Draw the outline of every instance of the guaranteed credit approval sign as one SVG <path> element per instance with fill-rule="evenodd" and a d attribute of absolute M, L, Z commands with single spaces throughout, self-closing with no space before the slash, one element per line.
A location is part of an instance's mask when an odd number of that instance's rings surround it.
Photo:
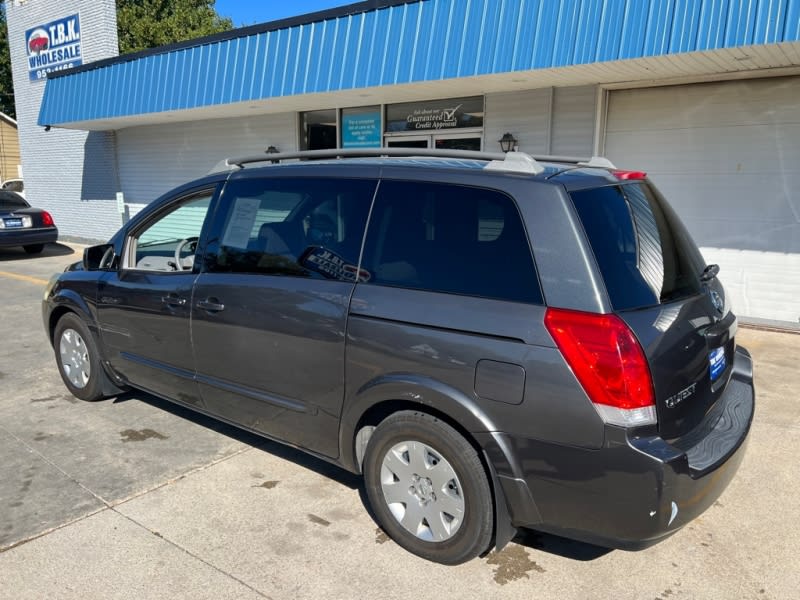
<path fill-rule="evenodd" d="M 75 14 L 27 30 L 25 35 L 30 81 L 44 80 L 48 73 L 81 65 L 81 37 L 79 15 Z"/>

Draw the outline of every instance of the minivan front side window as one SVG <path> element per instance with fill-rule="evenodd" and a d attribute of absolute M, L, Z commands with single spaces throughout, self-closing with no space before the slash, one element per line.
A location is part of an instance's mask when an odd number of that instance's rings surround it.
<path fill-rule="evenodd" d="M 355 179 L 328 179 L 261 178 L 230 181 L 223 196 L 206 266 L 206 271 L 218 273 L 246 273 L 355 281 L 360 250 L 368 212 L 376 185 L 374 181 Z"/>

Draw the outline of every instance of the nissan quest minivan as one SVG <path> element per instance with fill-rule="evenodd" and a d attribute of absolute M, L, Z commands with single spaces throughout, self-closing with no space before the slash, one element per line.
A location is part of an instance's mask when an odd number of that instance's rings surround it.
<path fill-rule="evenodd" d="M 706 264 L 683 224 L 643 172 L 617 170 L 605 159 L 550 160 L 526 155 L 385 148 L 261 155 L 226 161 L 218 171 L 178 188 L 149 205 L 103 245 L 87 248 L 83 260 L 49 282 L 43 306 L 44 322 L 64 384 L 78 399 L 97 400 L 135 388 L 300 449 L 363 476 L 368 499 L 378 523 L 401 547 L 429 560 L 454 565 L 505 545 L 519 528 L 535 529 L 614 548 L 639 549 L 661 540 L 694 519 L 721 495 L 740 465 L 754 411 L 753 365 L 746 350 L 736 345 L 737 323 L 714 265 Z"/>

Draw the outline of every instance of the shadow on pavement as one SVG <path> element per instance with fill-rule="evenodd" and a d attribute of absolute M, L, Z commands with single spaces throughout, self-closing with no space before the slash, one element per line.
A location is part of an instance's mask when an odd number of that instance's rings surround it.
<path fill-rule="evenodd" d="M 138 390 L 134 390 L 120 395 L 112 401 L 118 403 L 130 401 L 140 401 L 207 428 L 247 445 L 252 446 L 288 461 L 292 462 L 326 477 L 351 489 L 358 489 L 361 485 L 361 477 L 316 457 L 305 452 L 268 439 L 181 406 L 167 401 Z"/>
<path fill-rule="evenodd" d="M 294 448 L 278 443 L 173 403 L 161 399 L 141 391 L 136 390 L 122 394 L 113 400 L 114 403 L 133 401 L 140 401 L 229 437 L 239 442 L 259 449 L 313 471 L 353 490 L 357 489 L 364 508 L 378 527 L 378 522 L 369 504 L 362 477 Z M 537 551 L 545 552 L 578 561 L 591 561 L 610 553 L 612 549 L 593 545 L 534 530 L 520 529 L 512 542 Z"/>
<path fill-rule="evenodd" d="M 552 534 L 525 529 L 521 529 L 512 541 L 518 544 L 539 551 L 578 561 L 591 561 L 601 557 L 613 551 L 612 549 L 565 538 Z"/>
<path fill-rule="evenodd" d="M 41 254 L 29 254 L 21 247 L 10 247 L 0 248 L 0 261 L 4 261 L 25 260 L 25 259 L 34 260 L 38 258 L 65 256 L 76 254 L 75 250 L 64 244 L 56 243 L 46 244 Z"/>

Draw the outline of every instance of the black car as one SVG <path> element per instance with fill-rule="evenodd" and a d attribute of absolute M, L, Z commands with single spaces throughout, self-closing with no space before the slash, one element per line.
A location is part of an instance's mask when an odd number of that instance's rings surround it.
<path fill-rule="evenodd" d="M 56 242 L 58 238 L 58 230 L 51 215 L 47 211 L 32 207 L 17 193 L 12 191 L 0 190 L 0 247 L 22 246 L 27 253 L 38 254 L 43 250 L 45 244 Z"/>
<path fill-rule="evenodd" d="M 505 544 L 521 526 L 614 547 L 643 548 L 675 532 L 709 507 L 731 481 L 742 459 L 754 409 L 753 367 L 747 352 L 735 344 L 737 325 L 714 265 L 707 265 L 680 220 L 642 172 L 617 170 L 604 159 L 549 162 L 518 153 L 495 155 L 469 152 L 381 149 L 268 155 L 227 161 L 229 169 L 182 186 L 149 205 L 105 244 L 87 249 L 83 262 L 50 282 L 43 307 L 44 322 L 65 385 L 77 397 L 94 401 L 134 387 L 302 449 L 365 477 L 367 495 L 379 523 L 401 546 L 428 559 L 453 565 Z"/>

